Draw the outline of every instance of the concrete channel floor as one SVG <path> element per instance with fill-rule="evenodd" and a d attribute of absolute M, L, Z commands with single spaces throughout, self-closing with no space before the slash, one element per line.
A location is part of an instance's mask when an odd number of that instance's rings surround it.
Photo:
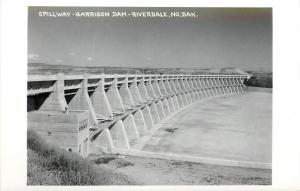
<path fill-rule="evenodd" d="M 243 94 L 234 95 L 227 97 L 220 97 L 201 102 L 194 104 L 179 112 L 162 124 L 162 125 L 145 144 L 142 148 L 143 151 L 147 151 L 171 154 L 180 154 L 201 157 L 243 161 L 271 163 L 272 157 L 272 93 L 256 92 L 248 92 Z"/>

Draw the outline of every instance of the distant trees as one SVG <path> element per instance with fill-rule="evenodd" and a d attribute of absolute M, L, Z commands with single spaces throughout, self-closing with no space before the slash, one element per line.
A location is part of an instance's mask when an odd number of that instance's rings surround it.
<path fill-rule="evenodd" d="M 247 72 L 250 73 L 252 76 L 247 80 L 245 80 L 244 84 L 248 86 L 259 87 L 271 88 L 273 87 L 272 78 L 272 74 L 270 71 L 269 73 L 263 72 Z"/>

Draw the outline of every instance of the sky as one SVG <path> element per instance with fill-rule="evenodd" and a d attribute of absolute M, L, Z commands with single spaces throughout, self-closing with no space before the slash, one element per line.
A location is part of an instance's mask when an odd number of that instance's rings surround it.
<path fill-rule="evenodd" d="M 28 62 L 41 62 L 49 64 L 63 64 L 79 66 L 106 66 L 172 68 L 195 68 L 199 69 L 214 68 L 235 67 L 247 70 L 255 70 L 272 71 L 272 8 L 127 8 L 67 7 L 28 7 Z M 125 17 L 77 17 L 57 17 L 39 16 L 39 12 L 57 13 L 66 12 L 72 13 L 85 11 L 94 12 L 123 12 L 130 13 L 134 11 L 144 11 L 167 12 L 168 16 L 172 12 L 184 12 L 195 13 L 198 17 L 133 18 L 129 16 Z"/>

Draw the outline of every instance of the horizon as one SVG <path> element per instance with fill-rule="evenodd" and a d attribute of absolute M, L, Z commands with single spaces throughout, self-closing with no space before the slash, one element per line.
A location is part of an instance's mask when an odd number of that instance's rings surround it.
<path fill-rule="evenodd" d="M 240 68 L 233 67 L 217 68 L 192 68 L 178 67 L 174 68 L 170 67 L 169 68 L 159 67 L 153 68 L 155 67 L 141 67 L 137 66 L 135 67 L 117 66 L 79 66 L 75 65 L 61 64 L 52 64 L 42 63 L 28 62 L 28 64 L 37 64 L 41 65 L 54 66 L 62 66 L 86 68 L 112 68 L 137 69 L 178 69 L 195 70 L 205 70 L 222 69 L 240 69 L 245 72 L 256 72 L 273 73 L 273 71 L 269 71 L 255 70 L 244 70 Z M 35 66 L 32 67 L 36 67 L 36 65 Z"/>

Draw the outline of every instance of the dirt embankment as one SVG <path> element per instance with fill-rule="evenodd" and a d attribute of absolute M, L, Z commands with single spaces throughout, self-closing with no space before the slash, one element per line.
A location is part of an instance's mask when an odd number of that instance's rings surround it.
<path fill-rule="evenodd" d="M 130 156 L 112 155 L 95 155 L 90 158 L 93 161 L 99 166 L 103 168 L 113 169 L 128 176 L 138 184 L 153 185 L 271 185 L 271 170 L 266 170 L 245 168 L 229 167 L 194 163 L 145 158 L 134 157 Z"/>

